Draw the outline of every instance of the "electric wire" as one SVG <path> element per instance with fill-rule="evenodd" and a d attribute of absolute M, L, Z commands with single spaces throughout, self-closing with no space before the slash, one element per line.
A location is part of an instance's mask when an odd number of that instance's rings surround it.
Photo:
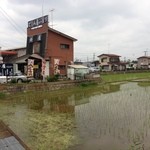
<path fill-rule="evenodd" d="M 7 17 L 8 20 L 11 23 L 11 25 L 13 25 L 15 29 L 18 31 L 20 30 L 22 32 L 26 35 L 26 33 L 25 30 L 22 27 L 15 22 L 15 20 L 0 6 L 1 11 Z M 18 29 L 19 29 L 19 30 Z"/>
<path fill-rule="evenodd" d="M 25 40 L 27 36 L 26 33 L 23 28 L 18 25 L 14 20 L 14 18 L 13 20 L 11 16 L 10 18 L 10 16 L 0 5 L 0 13 L 2 17 L 10 23 L 15 30 L 16 32 L 17 30 L 17 33 L 20 38 L 19 38 L 16 40 L 20 43 L 21 43 L 23 39 L 23 42 Z M 12 43 L 11 46 L 10 45 L 9 47 L 10 43 L 8 44 L 4 44 L 4 40 L 3 43 L 3 45 L 0 41 L 1 45 L 0 46 L 2 46 L 6 48 L 4 49 L 8 48 L 7 49 L 11 47 L 12 47 Z M 15 47 L 18 47 L 16 45 L 15 43 Z M 13 45 L 14 47 L 14 44 Z"/>

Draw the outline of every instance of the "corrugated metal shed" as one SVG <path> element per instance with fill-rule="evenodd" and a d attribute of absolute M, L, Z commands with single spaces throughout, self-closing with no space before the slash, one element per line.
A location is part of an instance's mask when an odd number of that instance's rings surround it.
<path fill-rule="evenodd" d="M 14 136 L 12 136 L 2 139 L 0 139 L 0 150 L 25 150 L 25 149 Z"/>
<path fill-rule="evenodd" d="M 85 66 L 81 65 L 68 65 L 67 72 L 67 77 L 72 80 L 84 79 L 85 74 L 88 74 L 89 72 L 89 68 Z"/>

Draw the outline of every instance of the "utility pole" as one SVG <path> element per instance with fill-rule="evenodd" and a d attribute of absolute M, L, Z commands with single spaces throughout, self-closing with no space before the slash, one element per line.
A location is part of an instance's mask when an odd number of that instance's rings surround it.
<path fill-rule="evenodd" d="M 108 43 L 108 53 L 109 55 L 110 47 L 110 43 Z"/>
<path fill-rule="evenodd" d="M 87 57 L 87 63 L 89 60 L 87 55 Z"/>
<path fill-rule="evenodd" d="M 3 58 L 1 52 L 1 48 L 3 47 L 0 47 L 0 64 L 3 63 Z"/>
<path fill-rule="evenodd" d="M 93 53 L 93 62 L 95 59 L 95 53 Z"/>

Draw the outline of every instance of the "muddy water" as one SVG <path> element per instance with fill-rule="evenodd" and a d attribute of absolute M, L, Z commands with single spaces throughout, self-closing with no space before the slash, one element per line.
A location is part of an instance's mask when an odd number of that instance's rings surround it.
<path fill-rule="evenodd" d="M 150 86 L 140 86 L 136 83 L 129 83 L 120 86 L 120 90 L 117 92 L 106 94 L 97 95 L 90 97 L 89 103 L 79 105 L 75 107 L 75 116 L 77 127 L 77 132 L 80 138 L 80 143 L 71 149 L 74 150 L 150 150 L 150 91 Z"/>
<path fill-rule="evenodd" d="M 4 100 L 0 100 L 0 118 L 6 123 L 34 150 L 138 150 L 149 150 L 150 146 L 149 142 L 150 136 L 150 87 L 147 83 L 146 86 L 142 83 L 127 83 L 125 84 L 120 84 L 106 85 L 88 88 L 84 87 L 77 90 L 69 91 L 55 92 L 52 94 L 48 92 L 41 92 L 16 94 L 9 96 Z"/>

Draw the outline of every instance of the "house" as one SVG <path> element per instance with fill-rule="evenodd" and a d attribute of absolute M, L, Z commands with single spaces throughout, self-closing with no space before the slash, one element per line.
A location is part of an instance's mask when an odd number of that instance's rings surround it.
<path fill-rule="evenodd" d="M 89 73 L 89 71 L 88 67 L 81 65 L 68 65 L 67 73 L 67 77 L 72 80 L 84 79 L 84 76 Z"/>
<path fill-rule="evenodd" d="M 150 56 L 142 56 L 138 58 L 137 57 L 138 63 L 137 64 L 139 69 L 150 69 Z"/>
<path fill-rule="evenodd" d="M 125 70 L 126 66 L 126 63 L 125 62 L 121 62 L 120 59 L 121 56 L 113 54 L 102 54 L 97 57 L 99 57 L 99 61 L 100 65 L 102 71 L 118 71 Z"/>
<path fill-rule="evenodd" d="M 16 51 L 17 53 L 16 57 L 13 57 L 13 59 L 9 59 L 9 62 L 13 63 L 15 67 L 15 71 L 19 70 L 23 72 L 24 73 L 28 74 L 28 65 L 32 62 L 33 77 L 38 78 L 46 76 L 58 74 L 66 76 L 67 74 L 67 66 L 71 64 L 72 61 L 73 63 L 74 53 L 74 42 L 78 40 L 68 35 L 58 31 L 48 26 L 48 15 L 46 15 L 28 22 L 27 33 L 27 44 L 25 48 L 20 49 L 12 49 L 8 51 Z M 25 49 L 25 51 L 21 51 L 24 50 Z M 24 54 L 22 53 L 25 52 Z"/>

